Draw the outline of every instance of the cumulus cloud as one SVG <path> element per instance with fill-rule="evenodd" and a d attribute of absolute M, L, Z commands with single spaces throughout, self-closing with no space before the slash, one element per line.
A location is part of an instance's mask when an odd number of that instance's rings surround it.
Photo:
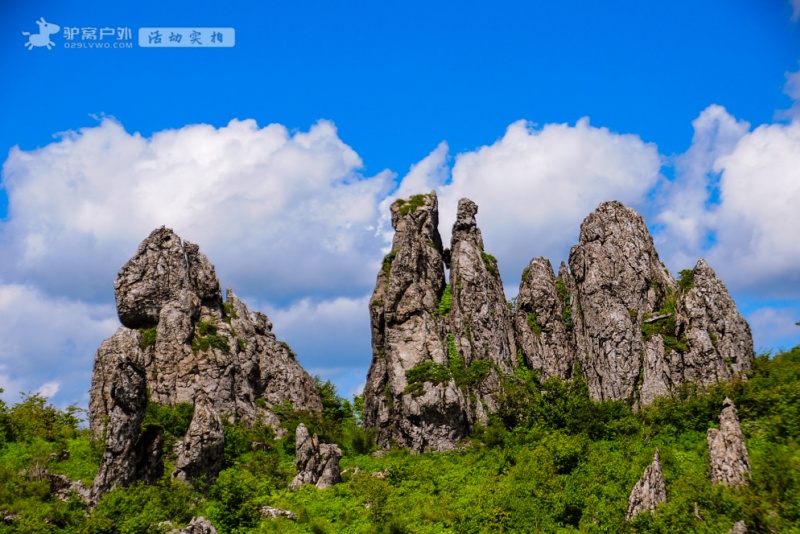
<path fill-rule="evenodd" d="M 539 129 L 521 120 L 511 124 L 502 138 L 490 145 L 456 156 L 449 183 L 439 187 L 442 237 L 448 244 L 459 198 L 468 197 L 479 205 L 478 219 L 487 250 L 498 258 L 504 279 L 513 283 L 533 256 L 547 256 L 558 268 L 558 261 L 566 260 L 570 246 L 576 242 L 581 221 L 602 201 L 615 199 L 634 206 L 640 205 L 659 177 L 660 161 L 657 148 L 634 135 L 617 133 L 591 126 L 587 117 L 573 125 L 551 123 Z"/>
<path fill-rule="evenodd" d="M 363 386 L 371 359 L 370 322 L 368 309 L 369 295 L 358 298 L 343 297 L 327 300 L 303 299 L 286 308 L 277 308 L 267 303 L 264 308 L 273 323 L 273 330 L 278 338 L 287 342 L 297 352 L 300 363 L 312 374 L 317 374 L 339 385 L 340 395 L 351 396 L 360 392 L 359 385 Z"/>
<path fill-rule="evenodd" d="M 203 124 L 159 132 L 148 138 L 129 133 L 116 121 L 105 118 L 99 126 L 62 134 L 60 141 L 30 152 L 13 149 L 3 167 L 3 184 L 8 194 L 10 219 L 3 226 L 0 267 L 6 279 L 30 281 L 49 292 L 79 298 L 107 298 L 111 285 L 110 273 L 115 273 L 153 228 L 166 224 L 184 238 L 199 244 L 217 266 L 224 284 L 235 284 L 241 292 L 262 291 L 278 299 L 290 299 L 302 292 L 362 293 L 379 255 L 375 233 L 377 205 L 392 182 L 388 171 L 369 178 L 358 174 L 362 163 L 357 153 L 339 139 L 334 124 L 322 120 L 305 132 L 291 133 L 276 123 L 260 129 L 253 120 L 234 120 L 222 129 Z"/>
<path fill-rule="evenodd" d="M 5 390 L 3 397 L 7 400 L 18 400 L 20 391 L 36 391 L 48 397 L 55 397 L 56 401 L 65 400 L 67 404 L 74 402 L 87 402 L 94 354 L 102 339 L 111 335 L 119 326 L 113 306 L 88 304 L 49 296 L 30 286 L 11 284 L 0 286 L 0 316 L 4 317 L 0 325 L 0 384 Z"/>
<path fill-rule="evenodd" d="M 746 315 L 751 328 L 757 353 L 772 347 L 780 347 L 787 350 L 797 344 L 800 333 L 800 326 L 795 325 L 800 317 L 800 305 L 795 304 L 794 306 L 782 307 L 773 307 L 767 306 L 759 308 Z"/>
<path fill-rule="evenodd" d="M 668 196 L 668 204 L 657 219 L 665 225 L 657 240 L 664 247 L 673 269 L 691 267 L 698 256 L 705 256 L 732 289 L 775 298 L 800 298 L 800 237 L 796 231 L 800 226 L 800 212 L 796 209 L 800 198 L 800 122 L 762 125 L 750 131 L 747 122 L 738 121 L 720 106 L 710 106 L 694 121 L 695 133 L 692 145 L 677 167 L 678 175 Z"/>

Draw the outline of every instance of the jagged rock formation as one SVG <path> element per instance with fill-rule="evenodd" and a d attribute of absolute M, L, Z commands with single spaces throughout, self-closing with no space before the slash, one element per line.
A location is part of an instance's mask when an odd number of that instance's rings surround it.
<path fill-rule="evenodd" d="M 195 402 L 193 417 L 184 439 L 176 445 L 177 458 L 173 477 L 184 482 L 192 482 L 200 477 L 205 477 L 205 481 L 211 484 L 223 466 L 225 444 L 222 421 L 217 413 L 213 408 L 205 392 L 200 391 Z"/>
<path fill-rule="evenodd" d="M 90 397 L 90 425 L 94 439 L 106 439 L 106 449 L 100 471 L 92 489 L 93 499 L 116 486 L 139 480 L 155 480 L 164 469 L 160 458 L 161 434 L 157 426 L 139 433 L 147 402 L 169 405 L 195 403 L 195 416 L 188 437 L 183 441 L 175 476 L 187 480 L 202 474 L 211 475 L 219 466 L 221 426 L 220 417 L 250 421 L 261 418 L 269 424 L 278 424 L 270 408 L 288 399 L 295 409 L 321 411 L 322 405 L 314 380 L 302 369 L 287 345 L 278 341 L 266 316 L 258 312 L 250 312 L 230 289 L 224 303 L 214 267 L 196 245 L 183 241 L 171 230 L 163 227 L 152 232 L 122 269 L 114 283 L 119 318 L 124 325 L 99 347 L 95 360 Z"/>
<path fill-rule="evenodd" d="M 500 374 L 511 372 L 516 363 L 513 330 L 496 260 L 484 251 L 482 237 L 475 220 L 477 206 L 466 198 L 460 201 L 450 249 L 444 252 L 438 230 L 438 202 L 435 192 L 395 202 L 391 207 L 395 234 L 391 251 L 385 258 L 370 304 L 372 322 L 373 360 L 365 388 L 365 423 L 379 429 L 378 442 L 385 447 L 392 442 L 418 450 L 452 450 L 475 421 L 485 420 L 487 410 L 497 409 L 494 394 L 500 389 Z M 449 258 L 450 284 L 445 284 L 445 255 Z"/>
<path fill-rule="evenodd" d="M 306 484 L 315 484 L 318 489 L 324 489 L 341 482 L 340 468 L 339 464 L 342 454 L 341 449 L 336 444 L 320 444 L 317 434 L 311 435 L 305 426 L 301 423 L 296 430 L 296 464 L 298 473 L 291 483 L 289 488 L 294 491 Z"/>
<path fill-rule="evenodd" d="M 731 486 L 737 486 L 747 483 L 747 475 L 751 473 L 748 455 L 736 410 L 734 403 L 727 397 L 723 403 L 723 409 L 720 415 L 720 429 L 708 429 L 707 438 L 709 450 L 710 476 L 712 484 L 725 484 Z"/>
<path fill-rule="evenodd" d="M 365 424 L 379 429 L 378 442 L 387 447 L 391 441 L 418 450 L 426 449 L 447 450 L 467 434 L 469 423 L 465 408 L 467 401 L 449 373 L 447 348 L 438 305 L 445 293 L 444 264 L 442 244 L 438 228 L 438 205 L 435 193 L 395 201 L 391 206 L 392 224 L 395 230 L 391 252 L 384 259 L 370 303 L 373 358 L 364 391 Z M 410 384 L 406 374 L 415 369 L 424 371 L 427 367 L 430 373 L 417 373 L 416 383 Z"/>
<path fill-rule="evenodd" d="M 752 339 L 748 325 L 738 312 L 725 287 L 702 258 L 692 271 L 682 271 L 681 281 L 676 282 L 661 262 L 642 216 L 618 202 L 605 202 L 586 218 L 581 227 L 579 243 L 570 251 L 569 268 L 562 263 L 556 278 L 547 259 L 535 258 L 524 272 L 514 321 L 517 339 L 527 363 L 547 376 L 569 378 L 575 365 L 579 365 L 587 380 L 591 396 L 597 400 L 625 400 L 640 406 L 651 403 L 656 397 L 667 395 L 677 386 L 691 380 L 703 386 L 727 379 L 750 368 L 753 352 Z"/>
<path fill-rule="evenodd" d="M 394 236 L 391 252 L 385 257 L 370 304 L 372 326 L 373 358 L 365 388 L 365 424 L 379 429 L 378 442 L 386 448 L 391 442 L 417 450 L 451 450 L 475 422 L 485 420 L 486 412 L 497 409 L 495 400 L 502 387 L 502 378 L 518 365 L 517 351 L 525 364 L 547 377 L 571 378 L 576 370 L 585 376 L 593 399 L 624 400 L 638 408 L 690 381 L 706 386 L 749 370 L 754 350 L 749 327 L 736 309 L 723 284 L 703 259 L 676 282 L 661 262 L 643 218 L 618 202 L 603 202 L 581 225 L 580 240 L 556 274 L 547 258 L 534 258 L 523 273 L 516 307 L 512 316 L 505 301 L 496 260 L 485 252 L 482 236 L 476 224 L 477 205 L 467 199 L 460 200 L 450 250 L 443 250 L 438 229 L 438 202 L 435 192 L 396 201 L 391 207 Z M 450 283 L 445 285 L 444 264 L 450 268 Z"/>
<path fill-rule="evenodd" d="M 666 487 L 660 462 L 660 457 L 658 449 L 656 449 L 652 462 L 645 470 L 641 478 L 634 487 L 630 495 L 629 500 L 628 509 L 625 520 L 629 521 L 642 511 L 654 511 L 659 504 L 667 501 Z"/>

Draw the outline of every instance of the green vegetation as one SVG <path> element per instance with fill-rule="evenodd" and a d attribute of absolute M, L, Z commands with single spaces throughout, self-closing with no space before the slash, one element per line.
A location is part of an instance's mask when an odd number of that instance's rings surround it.
<path fill-rule="evenodd" d="M 389 278 L 391 270 L 391 266 L 393 261 L 397 254 L 397 251 L 393 250 L 384 257 L 382 264 L 382 269 L 387 279 Z"/>
<path fill-rule="evenodd" d="M 542 331 L 541 327 L 538 323 L 534 312 L 527 312 L 527 323 L 529 327 L 535 334 L 538 338 L 540 336 Z"/>
<path fill-rule="evenodd" d="M 141 335 L 139 343 L 140 348 L 145 349 L 150 346 L 155 345 L 156 341 L 157 331 L 157 327 L 148 328 L 140 329 Z"/>
<path fill-rule="evenodd" d="M 282 341 L 278 341 L 279 345 L 286 350 L 291 358 L 296 359 L 297 355 L 296 354 L 287 342 Z"/>
<path fill-rule="evenodd" d="M 528 277 L 530 272 L 530 268 L 529 267 L 525 267 L 523 270 L 521 278 L 521 282 L 524 282 Z"/>
<path fill-rule="evenodd" d="M 679 278 L 677 282 L 680 289 L 685 292 L 689 291 L 694 285 L 694 271 L 691 269 L 684 269 L 679 272 Z"/>
<path fill-rule="evenodd" d="M 484 264 L 488 272 L 494 276 L 498 276 L 499 272 L 497 264 L 497 260 L 493 255 L 489 254 L 484 251 L 481 251 L 481 257 Z"/>
<path fill-rule="evenodd" d="M 449 315 L 452 305 L 452 288 L 450 284 L 447 284 L 440 299 L 436 312 L 439 316 L 445 316 Z"/>
<path fill-rule="evenodd" d="M 226 353 L 230 353 L 230 347 L 227 337 L 217 334 L 217 328 L 214 320 L 209 321 L 198 321 L 195 325 L 195 333 L 192 342 L 192 348 L 194 352 L 205 351 L 212 347 L 220 350 Z"/>
<path fill-rule="evenodd" d="M 234 308 L 232 302 L 224 302 L 223 305 L 225 316 L 222 320 L 230 324 L 233 319 L 239 318 Z"/>
<path fill-rule="evenodd" d="M 672 292 L 668 290 L 667 295 L 661 308 L 652 316 L 646 312 L 643 316 L 643 322 L 641 328 L 644 342 L 649 341 L 652 336 L 656 334 L 660 334 L 664 341 L 666 347 L 681 353 L 688 352 L 686 333 L 679 329 L 675 320 L 677 302 L 680 292 Z M 659 317 L 655 320 L 652 320 L 653 317 Z"/>
<path fill-rule="evenodd" d="M 405 374 L 408 383 L 404 391 L 405 394 L 410 394 L 416 398 L 424 393 L 424 383 L 429 382 L 436 385 L 449 381 L 452 377 L 450 370 L 445 366 L 436 363 L 432 361 L 425 361 L 408 370 Z"/>
<path fill-rule="evenodd" d="M 748 379 L 703 389 L 690 385 L 636 413 L 621 402 L 592 402 L 578 368 L 572 381 L 540 380 L 536 372 L 521 366 L 505 381 L 498 412 L 476 429 L 460 450 L 446 453 L 411 454 L 399 448 L 380 458 L 374 457 L 374 434 L 358 425 L 363 399 L 343 400 L 330 382 L 315 379 L 325 406 L 322 415 L 294 410 L 289 402 L 274 408 L 287 435 L 279 441 L 263 422 L 250 426 L 225 422 L 225 467 L 216 480 L 200 491 L 165 476 L 158 484 L 114 489 L 92 511 L 75 499 L 63 503 L 53 496 L 41 469 L 90 482 L 97 470 L 101 451 L 90 445 L 88 431 L 79 425 L 81 412 L 75 408 L 55 409 L 42 396 L 29 394 L 11 408 L 0 402 L 0 509 L 18 518 L 0 525 L 0 532 L 156 533 L 165 520 L 180 528 L 198 514 L 210 519 L 221 533 L 526 532 L 649 533 L 685 532 L 726 533 L 736 521 L 744 520 L 750 532 L 796 532 L 800 519 L 800 351 L 799 347 L 772 357 L 758 355 Z M 736 489 L 709 485 L 706 429 L 716 425 L 726 395 L 736 403 L 753 470 L 749 485 Z M 294 430 L 302 421 L 325 442 L 339 443 L 343 450 L 343 483 L 323 491 L 307 485 L 295 493 L 286 488 L 294 475 Z M 659 447 L 669 500 L 653 514 L 641 514 L 631 523 L 623 522 L 630 491 Z M 179 434 L 189 412 L 179 406 L 159 412 L 158 423 Z M 261 518 L 257 509 L 266 504 L 296 512 L 297 520 Z M 385 471 L 385 480 L 370 474 Z"/>
<path fill-rule="evenodd" d="M 556 290 L 558 299 L 563 303 L 562 317 L 562 321 L 564 325 L 568 330 L 572 329 L 573 325 L 571 310 L 571 295 L 567 289 L 563 280 L 560 276 L 556 278 Z"/>
<path fill-rule="evenodd" d="M 415 212 L 418 208 L 423 206 L 425 202 L 426 195 L 422 194 L 418 194 L 411 197 L 409 201 L 403 199 L 399 199 L 395 202 L 400 206 L 400 214 L 403 216 Z"/>

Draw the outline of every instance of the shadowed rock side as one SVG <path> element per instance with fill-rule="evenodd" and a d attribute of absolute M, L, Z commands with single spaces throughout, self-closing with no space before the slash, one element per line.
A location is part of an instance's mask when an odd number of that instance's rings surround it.
<path fill-rule="evenodd" d="M 625 520 L 630 521 L 638 514 L 645 511 L 654 511 L 659 504 L 667 501 L 666 486 L 661 467 L 659 451 L 656 450 L 652 462 L 645 470 L 641 478 L 634 487 L 630 495 L 628 509 Z"/>
<path fill-rule="evenodd" d="M 457 218 L 452 231 L 450 262 L 450 290 L 452 297 L 451 309 L 445 320 L 445 328 L 450 336 L 466 371 L 467 386 L 476 396 L 476 400 L 470 407 L 470 415 L 482 422 L 486 421 L 484 405 L 491 411 L 498 409 L 493 395 L 500 390 L 500 373 L 507 374 L 511 373 L 516 362 L 516 347 L 510 311 L 504 293 L 496 259 L 485 252 L 481 232 L 476 223 L 477 205 L 469 199 L 461 199 L 458 205 Z"/>
<path fill-rule="evenodd" d="M 445 337 L 438 306 L 445 290 L 443 251 L 438 228 L 438 205 L 435 193 L 396 201 L 391 205 L 392 224 L 395 230 L 391 252 L 384 259 L 370 303 L 373 357 L 364 392 L 365 425 L 379 429 L 378 443 L 386 448 L 392 442 L 417 450 L 429 449 L 444 450 L 453 448 L 456 442 L 467 434 L 469 426 L 464 395 L 456 385 L 449 371 Z M 417 383 L 409 384 L 406 373 L 417 369 Z"/>
<path fill-rule="evenodd" d="M 119 316 L 123 326 L 99 347 L 95 360 L 90 395 L 90 425 L 94 439 L 106 437 L 107 453 L 95 484 L 100 494 L 116 485 L 142 479 L 135 466 L 143 440 L 137 439 L 142 418 L 148 401 L 164 405 L 199 402 L 197 416 L 209 424 L 202 428 L 195 426 L 197 436 L 189 436 L 183 446 L 191 445 L 196 438 L 205 444 L 199 450 L 216 457 L 216 446 L 209 448 L 203 435 L 218 434 L 216 423 L 221 416 L 253 422 L 261 416 L 268 424 L 277 425 L 277 419 L 269 408 L 285 400 L 290 401 L 295 409 L 321 411 L 322 405 L 314 380 L 301 368 L 288 347 L 277 340 L 267 317 L 260 312 L 251 312 L 229 289 L 224 303 L 214 268 L 195 244 L 184 243 L 168 228 L 154 230 L 142 243 L 133 258 L 122 268 L 115 282 L 115 292 Z M 198 465 L 217 466 L 215 458 L 197 458 L 184 449 L 182 460 L 187 462 L 175 475 L 191 478 L 193 470 L 208 471 Z M 264 400 L 261 408 L 255 401 L 260 398 Z M 115 467 L 118 461 L 125 467 Z"/>
<path fill-rule="evenodd" d="M 639 406 L 650 404 L 656 397 L 668 395 L 676 387 L 688 381 L 709 385 L 750 369 L 753 352 L 752 338 L 747 323 L 738 312 L 725 287 L 705 261 L 700 259 L 692 271 L 683 272 L 680 283 L 676 282 L 661 263 L 643 219 L 634 211 L 617 202 L 605 202 L 582 223 L 579 243 L 570 251 L 570 269 L 562 262 L 557 278 L 546 258 L 534 258 L 523 273 L 514 322 L 517 341 L 528 365 L 541 371 L 544 376 L 570 377 L 576 363 L 587 379 L 591 396 L 597 400 L 625 400 Z"/>
<path fill-rule="evenodd" d="M 710 477 L 712 484 L 725 484 L 731 486 L 747 484 L 747 477 L 751 472 L 748 455 L 736 410 L 734 403 L 727 397 L 723 403 L 723 409 L 720 415 L 720 424 L 719 429 L 707 429 L 707 440 L 709 449 Z"/>
<path fill-rule="evenodd" d="M 176 479 L 191 483 L 202 477 L 210 486 L 223 466 L 225 444 L 222 421 L 210 402 L 204 391 L 199 391 L 195 402 L 193 416 L 185 437 L 176 447 L 177 457 L 174 471 L 172 475 Z"/>

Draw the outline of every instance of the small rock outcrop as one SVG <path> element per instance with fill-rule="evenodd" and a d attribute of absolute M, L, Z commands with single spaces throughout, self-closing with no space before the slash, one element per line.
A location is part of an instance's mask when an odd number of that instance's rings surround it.
<path fill-rule="evenodd" d="M 268 506 L 263 506 L 265 507 L 260 508 L 260 513 L 262 517 L 267 518 L 277 518 L 284 517 L 290 519 L 296 519 L 297 515 L 290 511 Z"/>
<path fill-rule="evenodd" d="M 658 449 L 656 449 L 652 462 L 645 470 L 641 478 L 634 487 L 630 495 L 629 500 L 628 508 L 625 520 L 629 521 L 635 517 L 639 513 L 646 511 L 653 512 L 659 504 L 667 501 L 666 487 L 660 462 L 660 458 Z"/>
<path fill-rule="evenodd" d="M 95 360 L 90 395 L 89 421 L 93 439 L 105 439 L 106 447 L 100 470 L 92 489 L 93 500 L 116 486 L 141 480 L 154 481 L 164 472 L 161 454 L 161 430 L 156 426 L 140 428 L 148 402 L 173 406 L 180 403 L 195 404 L 195 415 L 188 434 L 179 447 L 175 476 L 184 481 L 203 475 L 212 478 L 221 466 L 222 435 L 220 417 L 251 422 L 261 419 L 268 424 L 277 424 L 277 417 L 269 410 L 283 401 L 289 401 L 295 409 L 321 412 L 322 404 L 315 383 L 300 365 L 288 345 L 278 341 L 272 331 L 272 325 L 263 313 L 250 312 L 230 289 L 224 302 L 214 267 L 196 245 L 183 241 L 171 230 L 163 227 L 152 232 L 120 271 L 114 285 L 119 318 L 123 325 L 99 347 Z"/>
<path fill-rule="evenodd" d="M 740 521 L 735 523 L 729 531 L 728 534 L 747 534 L 748 530 L 744 521 Z"/>
<path fill-rule="evenodd" d="M 710 475 L 712 484 L 723 484 L 731 486 L 747 484 L 747 476 L 751 472 L 748 454 L 734 403 L 727 397 L 723 403 L 723 409 L 721 413 L 719 429 L 712 428 L 707 431 L 707 440 L 709 449 Z"/>
<path fill-rule="evenodd" d="M 290 484 L 289 488 L 294 491 L 306 484 L 315 484 L 318 489 L 324 489 L 341 482 L 341 478 L 339 461 L 342 455 L 341 449 L 336 444 L 320 444 L 317 434 L 312 435 L 302 423 L 296 428 L 296 464 L 298 473 Z"/>
<path fill-rule="evenodd" d="M 202 516 L 194 517 L 185 528 L 179 531 L 175 530 L 179 534 L 217 534 L 217 530 L 211 522 Z"/>
<path fill-rule="evenodd" d="M 205 481 L 210 484 L 216 477 L 223 465 L 225 444 L 222 421 L 217 413 L 213 408 L 205 392 L 201 391 L 198 395 L 194 407 L 193 416 L 185 437 L 176 447 L 177 457 L 173 477 L 184 482 L 191 482 L 200 477 L 204 477 Z"/>

